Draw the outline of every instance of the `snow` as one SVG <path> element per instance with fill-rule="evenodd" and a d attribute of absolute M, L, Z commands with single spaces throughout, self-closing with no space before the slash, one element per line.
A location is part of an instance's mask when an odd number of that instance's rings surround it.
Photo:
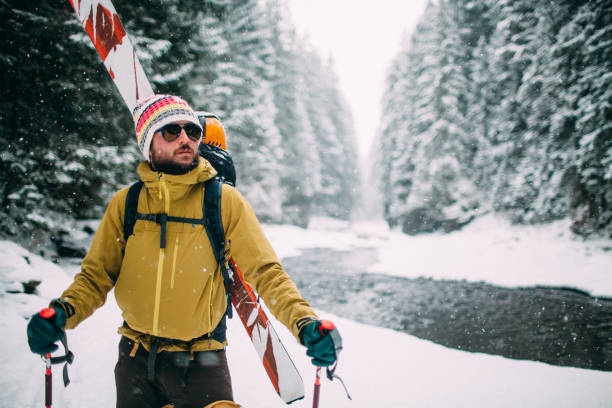
<path fill-rule="evenodd" d="M 281 258 L 298 255 L 300 249 L 322 247 L 343 250 L 362 248 L 376 248 L 378 255 L 378 261 L 367 272 L 414 278 L 423 277 L 435 279 L 481 281 L 507 287 L 523 287 L 541 285 L 574 288 L 588 292 L 592 295 L 612 297 L 612 241 L 603 239 L 585 240 L 572 234 L 569 229 L 569 221 L 565 220 L 549 224 L 530 226 L 512 226 L 508 221 L 496 216 L 488 215 L 479 218 L 462 230 L 448 234 L 441 233 L 413 236 L 409 236 L 387 228 L 382 222 L 364 222 L 346 223 L 324 219 L 314 219 L 308 229 L 283 226 L 268 226 L 266 231 L 273 246 Z"/>
<path fill-rule="evenodd" d="M 612 405 L 612 372 L 579 369 L 454 350 L 395 331 L 361 324 L 318 310 L 321 317 L 334 321 L 343 337 L 344 345 L 337 373 L 344 380 L 353 399 L 349 402 L 339 381 L 322 380 L 320 407 L 516 407 L 608 407 Z M 498 218 L 484 217 L 460 232 L 409 237 L 372 222 L 349 223 L 325 219 L 314 219 L 308 229 L 266 225 L 264 229 L 281 258 L 298 254 L 301 249 L 323 247 L 338 249 L 374 248 L 379 258 L 369 271 L 410 277 L 425 276 L 440 279 L 480 280 L 510 286 L 554 285 L 575 287 L 600 295 L 612 296 L 612 254 L 610 241 L 583 241 L 569 235 L 566 222 L 534 227 L 513 227 Z M 40 407 L 44 399 L 44 363 L 29 351 L 26 340 L 27 317 L 43 308 L 68 285 L 79 266 L 62 262 L 62 267 L 47 261 L 8 241 L 0 241 L 0 342 L 3 352 L 0 357 L 0 407 Z M 116 331 L 122 317 L 111 293 L 106 304 L 76 329 L 68 332 L 69 343 L 77 358 L 69 369 L 72 382 L 66 389 L 61 383 L 61 366 L 54 366 L 54 407 L 113 407 L 115 397 L 113 372 L 119 337 Z M 249 408 L 269 408 L 286 406 L 274 392 L 238 318 L 229 321 L 228 355 L 236 401 Z M 304 350 L 278 321 L 275 326 L 304 379 L 306 398 L 291 405 L 297 408 L 311 407 L 315 369 L 305 355 Z M 42 280 L 36 295 L 18 294 L 21 282 Z"/>

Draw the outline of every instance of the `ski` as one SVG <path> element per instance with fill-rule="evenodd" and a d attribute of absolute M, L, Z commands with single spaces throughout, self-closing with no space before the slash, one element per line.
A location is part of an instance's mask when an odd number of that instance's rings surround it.
<path fill-rule="evenodd" d="M 154 94 L 153 90 L 114 7 L 110 0 L 69 0 L 80 22 L 90 38 L 121 95 L 131 114 L 138 100 Z"/>
<path fill-rule="evenodd" d="M 285 403 L 289 404 L 304 397 L 304 389 L 303 382 L 299 373 L 262 307 L 256 294 L 249 284 L 244 279 L 242 273 L 232 258 L 230 258 L 230 266 L 234 273 L 232 278 L 231 293 L 232 303 L 250 337 L 252 342 L 277 393 Z"/>
<path fill-rule="evenodd" d="M 113 5 L 110 0 L 69 0 L 79 20 L 92 41 L 131 114 L 137 100 L 155 94 L 151 86 L 125 30 Z M 244 278 L 234 261 L 229 259 L 235 272 L 232 278 L 231 293 L 232 303 L 245 328 L 275 390 L 281 399 L 288 404 L 304 397 L 304 386 L 302 378 L 264 311 L 254 291 Z"/>

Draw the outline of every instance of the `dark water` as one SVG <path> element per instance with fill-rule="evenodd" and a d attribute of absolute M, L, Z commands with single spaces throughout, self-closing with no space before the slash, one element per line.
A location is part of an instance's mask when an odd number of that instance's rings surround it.
<path fill-rule="evenodd" d="M 397 330 L 453 348 L 469 351 L 500 355 L 512 358 L 539 361 L 557 365 L 612 371 L 612 298 L 597 298 L 576 290 L 560 288 L 532 287 L 515 289 L 499 287 L 484 283 L 471 283 L 463 281 L 437 281 L 429 279 L 409 279 L 363 272 L 376 260 L 374 250 L 361 250 L 353 252 L 342 252 L 325 249 L 305 250 L 300 256 L 283 259 L 283 264 L 304 296 L 314 307 L 360 322 Z"/>

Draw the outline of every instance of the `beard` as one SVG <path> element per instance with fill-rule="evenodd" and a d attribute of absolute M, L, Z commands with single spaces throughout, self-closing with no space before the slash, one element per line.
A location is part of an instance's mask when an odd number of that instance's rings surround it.
<path fill-rule="evenodd" d="M 195 154 L 192 162 L 186 165 L 177 163 L 171 160 L 161 160 L 157 158 L 154 153 L 151 156 L 151 162 L 152 168 L 156 171 L 165 173 L 171 175 L 180 175 L 185 174 L 197 167 L 199 162 L 199 155 Z"/>

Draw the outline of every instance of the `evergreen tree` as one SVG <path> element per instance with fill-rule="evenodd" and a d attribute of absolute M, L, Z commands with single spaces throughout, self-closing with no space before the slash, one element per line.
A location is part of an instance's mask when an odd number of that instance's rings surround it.
<path fill-rule="evenodd" d="M 191 84 L 192 74 L 199 59 L 198 49 L 191 44 L 197 39 L 200 32 L 200 22 L 207 3 L 200 0 L 148 0 L 135 2 L 124 0 L 119 0 L 114 2 L 116 9 L 121 18 L 125 28 L 128 32 L 143 68 L 148 75 L 155 92 L 179 95 L 188 100 L 192 99 Z"/>
<path fill-rule="evenodd" d="M 391 201 L 388 207 L 388 218 L 392 224 L 400 223 L 404 231 L 411 233 L 434 230 L 443 226 L 448 228 L 466 213 L 479 206 L 474 200 L 475 189 L 470 178 L 476 143 L 467 118 L 469 94 L 466 66 L 466 61 L 470 54 L 465 49 L 457 23 L 460 19 L 458 6 L 443 1 L 437 5 L 430 3 L 406 54 L 399 64 L 406 64 L 406 68 L 398 67 L 400 77 L 403 68 L 405 78 L 398 79 L 391 78 L 395 94 L 388 97 L 390 101 L 397 100 L 394 107 L 397 124 L 391 131 L 394 135 L 389 135 L 395 142 L 393 147 L 396 158 L 390 169 L 391 191 Z"/>
<path fill-rule="evenodd" d="M 610 56 L 612 7 L 604 1 L 580 1 L 553 5 L 547 1 L 492 1 L 442 0 L 430 4 L 408 47 L 402 50 L 391 71 L 384 102 L 382 131 L 385 149 L 391 150 L 390 162 L 382 167 L 390 181 L 384 185 L 386 218 L 391 225 L 400 223 L 406 232 L 415 232 L 447 228 L 454 215 L 465 216 L 474 211 L 496 210 L 509 214 L 515 222 L 543 222 L 570 216 L 574 221 L 573 230 L 583 234 L 610 230 L 612 222 L 610 204 L 611 154 L 610 115 Z M 379 153 L 378 163 L 384 161 L 384 155 Z"/>
<path fill-rule="evenodd" d="M 352 208 L 356 179 L 356 151 L 350 114 L 340 94 L 331 68 L 318 63 L 315 71 L 309 71 L 310 62 L 291 29 L 281 3 L 276 4 L 277 15 L 270 17 L 258 1 L 216 0 L 148 0 L 141 2 L 115 0 L 115 7 L 156 92 L 181 95 L 197 109 L 212 111 L 220 115 L 226 127 L 229 146 L 237 167 L 240 186 L 262 220 L 292 222 L 305 226 L 312 212 L 315 198 L 325 215 L 347 216 Z M 4 40 L 0 52 L 0 66 L 3 70 L 0 133 L 2 156 L 0 163 L 0 235 L 25 243 L 31 248 L 63 233 L 75 219 L 100 217 L 110 197 L 117 189 L 134 181 L 137 161 L 142 159 L 134 142 L 132 118 L 69 3 L 58 5 L 47 0 L 22 3 L 10 0 L 0 0 L 0 13 L 5 24 L 0 29 Z M 320 160 L 327 161 L 324 170 Z"/>
<path fill-rule="evenodd" d="M 125 129 L 131 125 L 130 115 L 122 105 L 103 65 L 92 63 L 98 59 L 68 3 L 60 5 L 50 1 L 22 2 L 3 0 L 0 4 L 0 14 L 4 23 L 1 29 L 3 45 L 0 51 L 0 68 L 5 73 L 1 78 L 2 100 L 2 119 L 0 123 L 0 148 L 3 152 L 0 164 L 0 235 L 12 237 L 32 248 L 47 241 L 48 235 L 64 227 L 58 217 L 88 217 L 100 215 L 104 207 L 105 184 L 119 185 L 127 179 L 123 173 L 133 164 L 133 150 L 122 148 L 128 144 Z M 108 161 L 108 149 L 104 146 L 113 146 L 113 156 L 124 159 Z"/>
<path fill-rule="evenodd" d="M 497 2 L 494 7 L 498 23 L 492 36 L 490 46 L 494 51 L 491 67 L 492 90 L 494 111 L 492 118 L 490 140 L 500 156 L 494 157 L 494 161 L 499 164 L 497 168 L 500 183 L 495 186 L 494 206 L 499 210 L 513 210 L 523 208 L 533 199 L 534 189 L 521 188 L 526 179 L 532 180 L 532 175 L 524 174 L 525 178 L 515 172 L 523 157 L 526 146 L 533 137 L 527 130 L 528 101 L 523 100 L 517 91 L 523 87 L 528 80 L 526 76 L 535 71 L 535 65 L 537 19 L 532 1 L 507 1 Z"/>
<path fill-rule="evenodd" d="M 274 86 L 274 101 L 277 108 L 275 123 L 282 137 L 282 165 L 281 184 L 283 201 L 282 206 L 283 221 L 305 227 L 308 223 L 312 209 L 314 194 L 320 187 L 321 171 L 315 135 L 308 118 L 304 98 L 300 97 L 306 88 L 300 66 L 300 55 L 304 46 L 297 37 L 294 27 L 290 23 L 290 19 L 286 4 L 278 1 L 270 1 L 267 9 L 272 35 L 271 39 L 275 57 Z"/>
<path fill-rule="evenodd" d="M 340 95 L 337 78 L 333 70 L 333 62 L 325 65 L 314 51 L 303 50 L 300 63 L 303 68 L 304 82 L 305 86 L 304 95 L 307 114 L 314 133 L 314 137 L 317 148 L 320 171 L 320 187 L 315 193 L 316 206 L 313 211 L 318 215 L 324 215 L 346 219 L 350 216 L 352 210 L 354 197 L 358 194 L 355 188 L 358 184 L 359 179 L 356 160 L 357 155 L 354 131 L 352 127 L 352 118 L 345 102 Z"/>
<path fill-rule="evenodd" d="M 223 121 L 231 141 L 231 152 L 236 157 L 235 164 L 243 192 L 263 221 L 281 221 L 281 201 L 280 176 L 282 172 L 280 165 L 281 157 L 281 136 L 274 122 L 276 111 L 274 104 L 272 88 L 273 66 L 273 51 L 270 40 L 271 32 L 268 27 L 265 13 L 256 0 L 248 1 L 235 0 L 227 2 L 221 16 L 221 35 L 227 47 L 221 57 L 223 61 L 217 65 L 217 77 L 210 87 L 212 95 L 223 100 L 217 108 L 223 115 Z"/>
<path fill-rule="evenodd" d="M 383 198 L 383 214 L 388 223 L 393 226 L 397 225 L 401 216 L 412 185 L 413 171 L 415 167 L 414 157 L 408 149 L 410 134 L 409 126 L 414 122 L 414 116 L 416 92 L 414 72 L 411 68 L 416 67 L 417 61 L 412 53 L 418 52 L 418 47 L 410 48 L 410 44 L 403 45 L 403 50 L 392 63 L 386 81 L 386 87 L 382 97 L 383 104 L 380 131 L 379 144 L 374 146 L 375 156 L 373 174 L 381 174 L 376 178 L 380 183 L 380 191 Z"/>
<path fill-rule="evenodd" d="M 583 234 L 604 230 L 612 237 L 612 109 L 612 47 L 612 5 L 605 1 L 590 1 L 584 3 L 572 14 L 573 18 L 559 31 L 555 59 L 559 72 L 564 80 L 565 90 L 562 96 L 567 116 L 554 118 L 559 139 L 570 133 L 573 145 L 576 149 L 574 167 L 570 167 L 565 175 L 568 180 L 570 212 L 574 221 L 573 230 Z"/>

